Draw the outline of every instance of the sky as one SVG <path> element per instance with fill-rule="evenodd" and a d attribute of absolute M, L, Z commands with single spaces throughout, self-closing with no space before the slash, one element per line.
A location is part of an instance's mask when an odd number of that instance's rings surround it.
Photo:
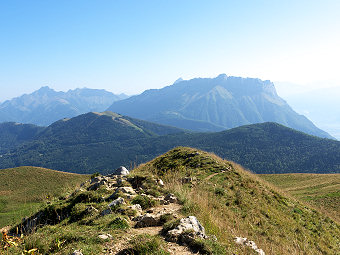
<path fill-rule="evenodd" d="M 104 89 L 116 93 L 136 94 L 151 88 L 160 88 L 173 83 L 177 78 L 214 77 L 221 73 L 232 76 L 253 77 L 303 86 L 321 88 L 325 86 L 340 86 L 339 64 L 340 58 L 340 1 L 336 0 L 208 0 L 33 0 L 9 0 L 0 2 L 0 101 L 34 91 L 45 85 L 59 91 L 83 87 Z"/>

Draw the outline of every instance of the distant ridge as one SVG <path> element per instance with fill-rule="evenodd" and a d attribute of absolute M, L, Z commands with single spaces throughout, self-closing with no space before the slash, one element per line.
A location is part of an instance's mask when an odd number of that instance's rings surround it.
<path fill-rule="evenodd" d="M 64 171 L 83 173 L 91 173 L 95 172 L 108 173 L 122 165 L 130 167 L 143 163 L 177 146 L 188 146 L 212 152 L 222 157 L 236 162 L 257 173 L 287 173 L 294 172 L 317 173 L 340 173 L 340 142 L 333 140 L 312 136 L 276 123 L 266 123 L 247 125 L 216 133 L 192 133 L 185 130 L 136 119 L 111 112 L 95 113 L 91 112 L 69 119 L 60 120 L 41 130 L 33 137 L 24 142 L 14 140 L 20 136 L 13 134 L 13 142 L 18 144 L 14 147 L 3 148 L 0 154 L 0 168 L 6 168 L 27 165 L 44 167 Z M 0 140 L 4 139 L 0 132 Z"/>
<path fill-rule="evenodd" d="M 27 123 L 45 126 L 65 117 L 74 117 L 80 114 L 92 111 L 103 111 L 115 101 L 128 98 L 125 94 L 116 95 L 110 92 L 104 90 L 83 88 L 84 89 L 76 89 L 65 92 L 58 92 L 46 86 L 45 86 L 30 94 L 26 94 L 19 97 L 8 100 L 0 104 L 0 122 L 14 122 Z"/>
<path fill-rule="evenodd" d="M 189 80 L 178 79 L 173 85 L 167 86 L 161 89 L 153 89 L 144 91 L 142 94 L 123 100 L 114 102 L 108 109 L 109 110 L 133 117 L 159 123 L 197 131 L 220 131 L 244 125 L 268 122 L 276 122 L 281 124 L 312 135 L 327 138 L 334 138 L 326 132 L 318 128 L 309 120 L 305 116 L 297 114 L 284 100 L 277 95 L 274 84 L 268 80 L 264 81 L 259 79 L 249 78 L 233 77 L 222 74 L 214 78 L 197 78 Z"/>

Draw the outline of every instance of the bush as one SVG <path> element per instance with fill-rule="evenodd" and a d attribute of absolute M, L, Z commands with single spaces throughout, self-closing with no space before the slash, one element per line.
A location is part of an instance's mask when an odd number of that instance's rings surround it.
<path fill-rule="evenodd" d="M 149 198 L 150 197 L 144 196 L 139 195 L 135 197 L 131 202 L 133 204 L 139 204 L 142 208 L 144 210 L 152 207 L 156 205 L 156 201 Z"/>
<path fill-rule="evenodd" d="M 71 222 L 80 220 L 81 219 L 85 216 L 85 213 L 86 205 L 82 203 L 80 203 L 75 205 L 74 205 L 71 211 L 70 218 Z"/>
<path fill-rule="evenodd" d="M 162 233 L 165 234 L 169 231 L 175 228 L 179 225 L 180 221 L 180 219 L 176 219 L 169 221 L 163 225 Z"/>
<path fill-rule="evenodd" d="M 129 228 L 129 225 L 126 219 L 118 217 L 113 220 L 113 221 L 109 223 L 109 227 L 113 229 L 125 229 Z"/>
<path fill-rule="evenodd" d="M 90 178 L 91 179 L 92 179 L 101 175 L 100 174 L 99 172 L 96 172 L 92 174 Z"/>
<path fill-rule="evenodd" d="M 102 197 L 99 193 L 100 192 L 86 191 L 85 192 L 79 193 L 71 202 L 72 204 L 83 203 L 97 202 L 101 202 L 103 198 Z"/>
<path fill-rule="evenodd" d="M 215 194 L 219 196 L 224 196 L 225 194 L 225 192 L 223 188 L 219 187 L 218 187 L 216 188 L 215 189 Z"/>
<path fill-rule="evenodd" d="M 164 214 L 160 216 L 160 222 L 162 225 L 174 219 L 174 218 L 173 214 L 167 213 L 168 214 Z"/>

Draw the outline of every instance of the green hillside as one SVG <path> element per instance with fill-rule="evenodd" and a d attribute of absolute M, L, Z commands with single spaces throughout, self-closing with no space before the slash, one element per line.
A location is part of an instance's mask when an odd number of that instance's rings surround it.
<path fill-rule="evenodd" d="M 17 167 L 24 165 L 37 166 L 64 171 L 83 173 L 91 173 L 95 172 L 108 173 L 122 165 L 130 167 L 147 161 L 177 146 L 189 146 L 212 152 L 223 158 L 234 161 L 257 173 L 291 173 L 295 172 L 318 173 L 340 173 L 340 141 L 315 137 L 275 123 L 263 123 L 244 126 L 216 133 L 189 133 L 184 130 L 135 119 L 110 112 L 103 113 L 89 113 L 70 119 L 65 119 L 54 123 L 39 133 L 33 141 L 25 143 L 6 153 L 0 153 L 0 167 L 5 168 Z"/>
<path fill-rule="evenodd" d="M 25 220 L 18 226 L 19 232 L 25 233 L 25 237 L 17 241 L 18 247 L 11 246 L 7 251 L 11 254 L 20 254 L 23 249 L 38 249 L 39 254 L 70 254 L 75 250 L 82 250 L 83 254 L 196 254 L 257 254 L 254 250 L 235 243 L 235 237 L 244 237 L 255 242 L 266 254 L 290 255 L 295 254 L 337 254 L 340 249 L 340 226 L 330 218 L 298 201 L 288 197 L 258 177 L 244 170 L 241 166 L 224 160 L 212 154 L 192 148 L 178 147 L 138 167 L 127 177 L 106 176 L 94 178 L 70 196 L 53 201 L 33 217 Z M 190 231 L 184 232 L 182 238 L 190 238 L 185 241 L 167 239 L 170 230 L 174 229 L 186 216 L 196 216 L 205 229 L 206 239 L 201 239 Z M 157 212 L 163 213 L 157 222 L 138 226 L 143 217 L 134 217 L 139 214 L 156 217 Z M 169 192 L 174 193 L 178 199 L 165 205 Z M 29 228 L 29 222 L 36 218 L 37 225 Z M 142 208 L 137 210 L 134 204 L 140 204 Z M 192 249 L 183 253 L 184 246 Z M 163 180 L 165 186 L 160 185 L 159 178 Z M 107 235 L 104 240 L 100 235 Z M 15 233 L 17 228 L 12 229 Z"/>
<path fill-rule="evenodd" d="M 326 213 L 335 219 L 340 223 L 340 174 L 273 174 L 268 175 L 258 175 L 262 178 L 278 187 L 285 192 L 299 199 L 307 202 Z"/>
<path fill-rule="evenodd" d="M 7 122 L 5 123 L 0 123 L 0 153 L 5 152 L 25 142 L 32 141 L 39 132 L 40 132 L 45 128 L 30 124 L 23 124 L 11 122 Z"/>
<path fill-rule="evenodd" d="M 41 207 L 46 204 L 47 201 L 52 201 L 62 195 L 63 195 L 72 190 L 82 182 L 89 178 L 89 176 L 61 172 L 48 169 L 33 167 L 20 167 L 16 168 L 0 170 L 0 228 L 10 224 L 17 223 L 23 218 L 31 214 Z"/>
<path fill-rule="evenodd" d="M 340 249 L 340 226 L 318 212 L 298 202 L 287 197 L 279 191 L 270 187 L 267 183 L 258 178 L 254 175 L 244 170 L 240 166 L 221 159 L 215 156 L 195 149 L 183 148 L 177 148 L 165 154 L 140 167 L 135 171 L 146 173 L 151 172 L 166 180 L 169 189 L 175 190 L 177 195 L 184 201 L 185 214 L 190 215 L 197 215 L 211 234 L 215 234 L 227 247 L 231 247 L 233 236 L 246 236 L 261 246 L 267 254 L 336 254 Z M 197 177 L 200 181 L 194 185 L 182 185 L 177 181 L 182 177 Z M 230 249 L 228 254 L 233 254 L 232 248 Z"/>

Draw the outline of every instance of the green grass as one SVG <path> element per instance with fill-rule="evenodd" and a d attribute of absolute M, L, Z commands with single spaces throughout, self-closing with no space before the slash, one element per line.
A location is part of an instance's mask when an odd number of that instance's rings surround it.
<path fill-rule="evenodd" d="M 145 234 L 144 235 L 140 235 L 136 237 L 130 242 L 131 248 L 127 249 L 127 254 L 131 254 L 132 255 L 136 254 L 141 255 L 170 255 L 170 253 L 164 249 L 164 241 L 158 236 L 152 236 Z"/>
<path fill-rule="evenodd" d="M 82 190 L 78 190 L 66 198 L 55 199 L 41 210 L 37 226 L 44 226 L 33 229 L 30 234 L 26 233 L 17 247 L 13 246 L 3 252 L 10 254 L 22 254 L 22 250 L 37 249 L 40 254 L 71 254 L 75 249 L 82 250 L 83 254 L 102 254 L 109 241 L 113 245 L 116 240 L 125 235 L 130 227 L 130 222 L 128 217 L 122 212 L 118 210 L 106 215 L 101 215 L 102 211 L 108 208 L 110 202 L 107 198 L 112 195 L 113 190 L 108 190 L 103 187 L 95 191 L 86 191 L 90 184 L 88 181 L 84 186 Z M 149 236 L 143 236 L 140 238 L 133 238 L 127 249 L 132 254 L 144 254 L 165 255 L 169 253 L 164 250 L 164 241 L 158 236 L 153 237 Z M 104 240 L 99 238 L 99 234 L 110 234 L 113 238 Z M 114 209 L 123 209 L 133 202 L 126 199 L 127 204 L 118 206 Z M 140 184 L 144 186 L 144 182 L 152 182 L 147 177 Z M 16 225 L 11 232 L 16 233 Z M 131 177 L 132 183 L 134 178 L 141 179 L 137 177 Z M 148 201 L 148 204 L 152 202 Z M 20 235 L 20 225 L 19 230 Z"/>
<path fill-rule="evenodd" d="M 268 254 L 337 254 L 340 248 L 340 226 L 330 218 L 298 201 L 287 196 L 282 192 L 257 176 L 246 171 L 238 165 L 221 159 L 216 156 L 196 149 L 179 147 L 139 167 L 134 171 L 142 173 L 153 173 L 160 176 L 165 183 L 167 189 L 175 193 L 183 205 L 183 214 L 188 215 L 195 215 L 204 226 L 208 235 L 215 235 L 219 242 L 214 246 L 208 243 L 203 244 L 214 254 L 221 254 L 217 251 L 225 250 L 227 254 L 254 254 L 251 250 L 235 244 L 233 238 L 237 236 L 246 237 L 253 241 Z M 194 185 L 181 183 L 182 177 L 198 177 L 198 183 Z"/>
<path fill-rule="evenodd" d="M 188 245 L 205 254 L 254 254 L 253 250 L 235 244 L 234 237 L 239 236 L 246 237 L 254 242 L 268 254 L 292 255 L 297 254 L 336 254 L 340 249 L 340 226 L 335 221 L 303 203 L 286 195 L 256 175 L 246 171 L 238 165 L 224 160 L 212 154 L 190 148 L 178 147 L 135 169 L 128 179 L 132 186 L 146 187 L 164 194 L 168 192 L 175 193 L 183 207 L 181 214 L 196 216 L 205 228 L 207 235 L 211 238 L 201 241 L 189 241 Z M 17 247 L 12 247 L 7 250 L 10 254 L 20 254 L 25 249 L 37 248 L 41 254 L 70 254 L 75 249 L 81 249 L 84 254 L 103 254 L 105 246 L 115 245 L 117 241 L 129 234 L 128 217 L 119 210 L 113 210 L 112 214 L 101 216 L 101 212 L 106 209 L 110 201 L 106 200 L 113 192 L 104 188 L 96 191 L 85 191 L 87 184 L 83 190 L 79 190 L 67 198 L 55 199 L 41 211 L 41 227 L 34 230 L 32 234 L 25 236 L 22 243 Z M 159 236 L 142 235 L 132 239 L 126 248 L 127 254 L 149 254 L 160 255 L 167 254 L 164 243 Z M 177 225 L 179 220 L 166 216 L 161 219 L 165 222 L 164 229 L 171 229 Z M 164 190 L 157 190 L 151 184 L 160 177 L 165 183 Z M 110 234 L 113 238 L 107 241 L 99 239 L 98 234 Z M 183 177 L 195 177 L 195 182 L 191 183 L 183 182 Z M 127 204 L 119 207 L 121 209 L 137 201 L 132 201 L 126 200 Z M 9 201 L 2 201 L 2 207 L 8 206 Z M 62 215 L 61 220 L 56 220 L 56 215 Z M 323 195 L 329 194 L 334 197 L 334 192 L 327 192 Z M 148 208 L 149 202 L 144 201 Z"/>
<path fill-rule="evenodd" d="M 272 174 L 270 175 L 258 175 L 262 178 L 278 187 L 288 194 L 292 196 L 307 202 L 319 209 L 328 214 L 340 223 L 340 174 Z"/>
<path fill-rule="evenodd" d="M 45 205 L 47 201 L 51 201 L 58 197 L 74 190 L 81 183 L 90 177 L 87 175 L 83 175 L 73 174 L 35 167 L 20 167 L 16 168 L 0 170 L 0 228 L 9 225 L 17 224 L 23 217 L 29 216 L 40 208 Z"/>

